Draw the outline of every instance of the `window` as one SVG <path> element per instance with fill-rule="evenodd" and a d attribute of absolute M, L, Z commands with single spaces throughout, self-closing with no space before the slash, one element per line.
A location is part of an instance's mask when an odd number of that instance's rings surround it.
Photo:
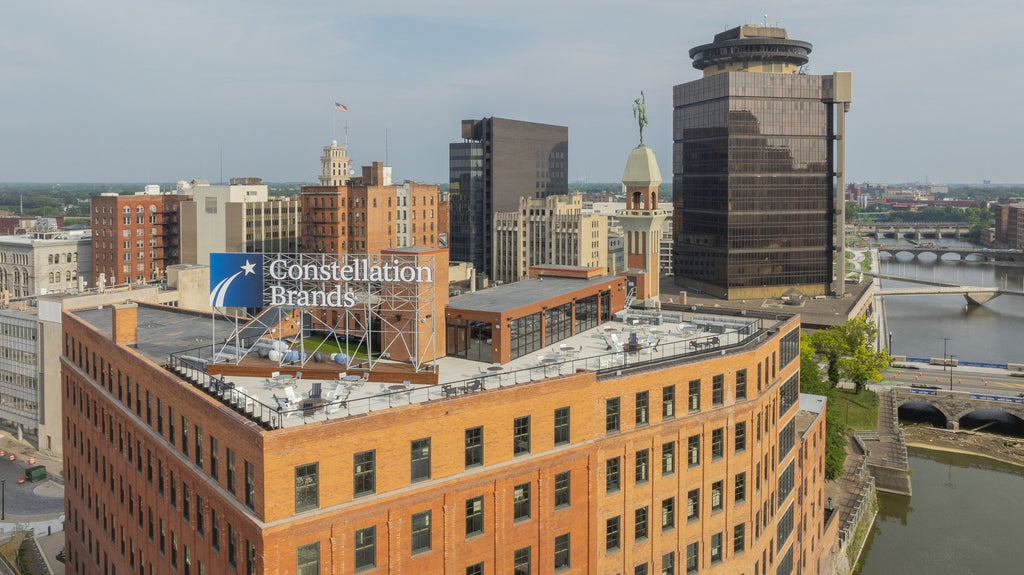
<path fill-rule="evenodd" d="M 734 444 L 736 452 L 741 452 L 745 450 L 746 446 L 746 422 L 739 422 L 735 424 L 734 435 Z"/>
<path fill-rule="evenodd" d="M 484 575 L 484 563 L 480 562 L 466 567 L 465 574 L 468 575 Z"/>
<path fill-rule="evenodd" d="M 251 462 L 245 461 L 245 503 L 250 509 L 254 509 L 255 501 L 255 467 Z"/>
<path fill-rule="evenodd" d="M 634 536 L 635 540 L 639 540 L 647 538 L 648 534 L 648 524 L 649 518 L 648 507 L 644 506 L 635 510 L 634 525 Z"/>
<path fill-rule="evenodd" d="M 353 495 L 358 496 L 375 493 L 375 450 L 368 451 L 357 453 L 353 456 L 354 462 L 354 482 Z"/>
<path fill-rule="evenodd" d="M 465 525 L 467 538 L 472 535 L 483 533 L 483 496 L 467 499 L 465 503 L 466 516 Z"/>
<path fill-rule="evenodd" d="M 555 410 L 554 415 L 554 446 L 570 443 L 570 407 L 564 407 Z"/>
<path fill-rule="evenodd" d="M 611 398 L 606 400 L 606 432 L 614 432 L 620 429 L 620 398 Z"/>
<path fill-rule="evenodd" d="M 355 531 L 354 538 L 354 566 L 356 571 L 372 568 L 376 566 L 375 526 L 365 528 Z"/>
<path fill-rule="evenodd" d="M 231 524 L 228 524 L 228 543 L 227 547 L 228 559 L 228 563 L 233 566 L 236 564 L 237 546 L 237 532 Z"/>
<path fill-rule="evenodd" d="M 515 550 L 514 552 L 513 575 L 532 575 L 531 564 L 531 547 L 525 547 Z"/>
<path fill-rule="evenodd" d="M 319 504 L 318 493 L 318 462 L 295 466 L 295 512 L 298 513 L 318 508 Z"/>
<path fill-rule="evenodd" d="M 734 498 L 734 503 L 745 501 L 746 493 L 746 472 L 742 472 L 735 475 Z"/>
<path fill-rule="evenodd" d="M 735 388 L 736 398 L 737 401 L 747 398 L 747 369 L 742 369 L 736 371 L 736 384 Z"/>
<path fill-rule="evenodd" d="M 700 380 L 693 380 L 689 382 L 689 411 L 700 411 Z"/>
<path fill-rule="evenodd" d="M 229 492 L 233 494 L 235 493 L 235 455 L 232 449 L 226 447 L 226 486 Z M 173 431 L 171 435 L 173 438 Z"/>
<path fill-rule="evenodd" d="M 778 457 L 781 459 L 785 457 L 793 449 L 795 442 L 795 417 L 779 432 Z"/>
<path fill-rule="evenodd" d="M 556 570 L 562 569 L 570 567 L 571 544 L 569 532 L 555 537 L 554 546 L 554 566 Z"/>
<path fill-rule="evenodd" d="M 514 455 L 530 454 L 530 416 L 519 417 L 514 419 L 513 431 Z"/>
<path fill-rule="evenodd" d="M 700 464 L 700 435 L 693 435 L 688 438 L 688 451 L 687 455 L 688 459 L 688 465 L 691 467 L 696 466 Z"/>
<path fill-rule="evenodd" d="M 647 449 L 636 452 L 635 469 L 635 481 L 638 483 L 646 482 L 649 478 L 649 450 Z"/>
<path fill-rule="evenodd" d="M 692 573 L 697 572 L 699 561 L 699 542 L 693 542 L 695 543 L 688 544 L 686 548 L 686 573 Z"/>
<path fill-rule="evenodd" d="M 662 556 L 661 569 L 661 575 L 675 575 L 675 552 L 670 552 Z"/>
<path fill-rule="evenodd" d="M 423 552 L 431 549 L 431 511 L 429 510 L 411 515 L 411 550 L 412 554 Z"/>
<path fill-rule="evenodd" d="M 196 424 L 194 427 L 195 434 L 194 439 L 194 448 L 195 446 L 194 455 L 196 465 L 202 468 L 203 464 L 202 447 L 203 449 L 202 436 L 202 428 Z"/>
<path fill-rule="evenodd" d="M 673 442 L 664 443 L 662 447 L 662 474 L 667 475 L 673 473 L 675 470 L 675 443 Z"/>
<path fill-rule="evenodd" d="M 514 486 L 513 498 L 514 514 L 514 520 L 529 519 L 531 514 L 530 495 L 530 483 L 525 483 Z"/>
<path fill-rule="evenodd" d="M 724 456 L 724 428 L 718 428 L 713 430 L 712 431 L 712 441 L 711 443 L 712 459 L 718 459 Z"/>
<path fill-rule="evenodd" d="M 689 490 L 687 498 L 687 520 L 692 520 L 697 518 L 699 514 L 699 510 L 700 488 Z"/>
<path fill-rule="evenodd" d="M 211 534 L 210 543 L 212 548 L 219 550 L 220 543 L 219 542 L 219 534 L 220 530 L 217 511 L 211 507 L 210 510 L 210 516 Z"/>
<path fill-rule="evenodd" d="M 663 388 L 662 399 L 662 415 L 663 419 L 673 418 L 675 414 L 675 385 L 670 385 Z"/>
<path fill-rule="evenodd" d="M 465 430 L 465 467 L 468 468 L 483 465 L 483 427 L 473 427 Z"/>
<path fill-rule="evenodd" d="M 719 406 L 723 404 L 724 400 L 724 376 L 720 374 L 713 376 L 712 389 L 712 406 Z"/>
<path fill-rule="evenodd" d="M 799 374 L 793 374 L 780 388 L 780 394 L 779 415 L 780 417 L 787 412 L 792 406 L 798 402 L 799 398 Z"/>
<path fill-rule="evenodd" d="M 606 520 L 606 551 L 614 551 L 620 549 L 620 517 L 617 516 Z"/>
<path fill-rule="evenodd" d="M 555 508 L 565 507 L 570 505 L 571 480 L 570 471 L 566 471 L 555 475 L 554 486 L 554 504 Z"/>
<path fill-rule="evenodd" d="M 736 554 L 744 551 L 745 547 L 745 523 L 741 523 L 734 526 L 733 541 L 733 552 Z"/>
<path fill-rule="evenodd" d="M 609 492 L 618 491 L 621 485 L 620 478 L 620 457 L 616 457 L 606 460 L 606 491 Z"/>
<path fill-rule="evenodd" d="M 644 391 L 636 394 L 636 399 L 635 422 L 637 425 L 641 425 L 649 423 L 649 392 Z"/>
<path fill-rule="evenodd" d="M 675 507 L 674 496 L 666 499 L 662 500 L 661 507 L 661 523 L 662 531 L 665 531 L 674 528 L 675 524 Z"/>
<path fill-rule="evenodd" d="M 415 482 L 430 479 L 431 475 L 430 442 L 431 443 L 430 437 L 411 441 L 411 482 Z"/>
<path fill-rule="evenodd" d="M 306 545 L 299 546 L 296 551 L 296 575 L 320 575 L 320 546 L 319 542 L 314 542 Z"/>
<path fill-rule="evenodd" d="M 720 532 L 711 536 L 711 541 L 710 558 L 712 563 L 720 562 L 723 556 L 722 543 L 723 534 Z"/>
<path fill-rule="evenodd" d="M 712 512 L 719 511 L 723 508 L 723 493 L 724 481 L 717 481 L 712 483 L 711 490 L 711 508 Z"/>
<path fill-rule="evenodd" d="M 634 567 L 634 575 L 648 575 L 648 563 L 642 563 Z"/>

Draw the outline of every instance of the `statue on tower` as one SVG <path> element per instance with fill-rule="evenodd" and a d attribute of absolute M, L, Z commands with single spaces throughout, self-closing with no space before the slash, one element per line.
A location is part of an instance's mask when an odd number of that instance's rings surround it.
<path fill-rule="evenodd" d="M 649 124 L 646 112 L 645 98 L 643 93 L 641 90 L 641 96 L 634 101 L 633 109 L 634 117 L 638 119 L 640 138 L 640 147 L 643 147 L 643 130 L 645 126 L 649 125 Z"/>

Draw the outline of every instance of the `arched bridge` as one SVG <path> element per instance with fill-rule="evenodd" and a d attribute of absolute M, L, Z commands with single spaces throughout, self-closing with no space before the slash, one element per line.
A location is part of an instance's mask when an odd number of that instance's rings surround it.
<path fill-rule="evenodd" d="M 1017 396 L 1009 396 L 918 388 L 893 387 L 892 392 L 897 408 L 910 403 L 922 403 L 932 406 L 946 418 L 947 428 L 958 429 L 960 420 L 971 413 L 981 410 L 995 410 L 1003 412 L 1024 420 L 1024 398 Z"/>
<path fill-rule="evenodd" d="M 958 238 L 969 235 L 971 225 L 964 222 L 860 222 L 854 225 L 858 234 L 879 238 L 885 237 L 918 239 L 923 238 Z"/>
<path fill-rule="evenodd" d="M 963 248 L 929 247 L 879 246 L 878 251 L 879 255 L 886 254 L 894 257 L 900 253 L 907 253 L 916 258 L 923 254 L 931 254 L 941 260 L 966 260 L 970 258 L 975 261 L 1004 262 L 1013 262 L 1024 263 L 1024 254 L 1021 250 L 1005 249 L 991 249 L 975 247 Z"/>
<path fill-rule="evenodd" d="M 1024 296 L 1024 292 L 1007 290 L 996 287 L 984 286 L 965 286 L 915 278 L 910 278 L 863 271 L 863 275 L 884 279 L 889 279 L 918 284 L 927 287 L 913 288 L 881 288 L 876 291 L 877 296 L 909 296 L 932 295 L 963 294 L 968 303 L 981 305 L 1001 295 L 1013 295 Z"/>

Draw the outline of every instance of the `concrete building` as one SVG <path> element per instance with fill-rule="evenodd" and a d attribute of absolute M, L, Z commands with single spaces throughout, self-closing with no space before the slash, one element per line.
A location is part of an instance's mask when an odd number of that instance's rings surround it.
<path fill-rule="evenodd" d="M 40 411 L 38 355 L 38 330 L 36 318 L 33 314 L 6 310 L 0 310 L 0 427 L 10 431 L 17 439 L 36 438 Z"/>
<path fill-rule="evenodd" d="M 494 234 L 491 279 L 497 282 L 514 282 L 528 277 L 528 269 L 532 266 L 548 264 L 606 269 L 608 260 L 608 227 L 605 215 L 583 212 L 581 198 L 578 194 L 540 198 L 520 197 L 517 210 L 494 213 Z"/>
<path fill-rule="evenodd" d="M 844 293 L 843 212 L 845 146 L 843 138 L 845 116 L 851 97 L 850 72 L 816 75 L 803 73 L 812 45 L 788 38 L 785 29 L 744 25 L 717 34 L 713 42 L 690 49 L 694 68 L 703 71 L 703 78 L 674 86 L 674 140 L 673 163 L 674 239 L 673 268 L 677 285 L 729 299 L 776 297 L 794 289 L 808 296 Z"/>
<path fill-rule="evenodd" d="M 19 235 L 0 236 L 0 303 L 6 304 L 12 299 L 26 298 L 48 293 L 82 289 L 84 283 L 90 276 L 92 265 L 92 240 L 89 230 L 60 231 L 51 218 L 37 218 L 31 228 L 27 228 L 27 233 Z"/>
<path fill-rule="evenodd" d="M 269 198 L 268 186 L 259 178 L 232 178 L 227 186 L 215 186 L 199 180 L 194 181 L 186 188 L 192 197 L 190 201 L 182 202 L 180 210 L 180 264 L 209 265 L 209 253 L 228 252 L 293 252 L 298 250 L 301 211 L 299 198 Z"/>
<path fill-rule="evenodd" d="M 533 339 L 560 347 L 538 359 L 530 352 L 497 363 L 438 357 L 433 372 L 414 371 L 400 361 L 380 362 L 372 369 L 312 362 L 299 368 L 248 355 L 239 362 L 213 350 L 254 334 L 238 334 L 234 323 L 165 306 L 129 304 L 65 311 L 62 350 L 65 450 L 67 567 L 70 573 L 176 571 L 180 573 L 612 573 L 819 573 L 819 558 L 834 545 L 836 521 L 823 502 L 824 399 L 799 395 L 799 317 L 776 313 L 733 312 L 678 306 L 657 312 L 629 312 L 612 322 L 601 318 L 600 290 L 609 289 L 608 302 L 622 301 L 621 287 L 580 277 L 579 286 L 591 283 L 598 300 L 590 307 L 560 288 L 549 302 L 518 290 L 537 290 L 522 282 L 455 298 L 445 322 L 469 312 L 494 315 L 500 349 L 521 349 Z M 515 315 L 517 337 L 505 338 L 510 301 L 526 301 L 541 308 Z M 544 313 L 556 300 L 570 310 L 548 325 Z M 614 334 L 625 337 L 629 346 L 607 351 Z M 609 302 L 612 317 L 625 312 Z"/>
<path fill-rule="evenodd" d="M 306 252 L 337 254 L 349 253 L 378 254 L 383 250 L 404 247 L 437 248 L 447 231 L 438 224 L 444 220 L 440 208 L 439 185 L 423 185 L 408 181 L 398 186 L 391 182 L 391 167 L 375 161 L 372 166 L 363 166 L 361 177 L 352 178 L 347 185 L 327 186 L 303 186 L 301 196 L 301 205 L 303 228 L 300 250 Z"/>
<path fill-rule="evenodd" d="M 116 193 L 105 193 L 91 198 L 93 268 L 91 284 L 109 286 L 163 279 L 167 266 L 180 263 L 179 236 L 179 205 L 190 197 L 180 193 L 161 193 L 158 186 L 148 185 L 144 190 L 133 195 L 120 195 Z"/>
<path fill-rule="evenodd" d="M 451 233 L 450 244 L 452 261 L 471 261 L 478 273 L 490 277 L 492 273 L 493 239 L 493 218 L 496 213 L 513 211 L 519 208 L 519 197 L 543 198 L 548 196 L 568 194 L 568 127 L 489 117 L 478 120 L 462 120 L 462 142 L 449 144 Z"/>
<path fill-rule="evenodd" d="M 323 147 L 323 153 L 320 159 L 321 163 L 321 171 L 318 180 L 320 186 L 344 186 L 348 184 L 351 179 L 350 168 L 350 159 L 347 154 L 347 147 L 338 146 L 337 140 L 333 140 L 330 146 Z"/>

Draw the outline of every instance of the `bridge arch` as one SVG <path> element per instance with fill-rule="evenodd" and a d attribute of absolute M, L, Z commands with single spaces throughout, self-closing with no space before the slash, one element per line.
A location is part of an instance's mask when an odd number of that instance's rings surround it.
<path fill-rule="evenodd" d="M 955 420 L 958 424 L 960 429 L 968 430 L 977 429 L 983 429 L 990 432 L 1020 437 L 1024 437 L 1024 415 L 1019 408 L 1008 407 L 1003 409 L 991 407 L 979 407 L 972 409 L 964 409 L 957 413 Z"/>
<path fill-rule="evenodd" d="M 897 412 L 899 420 L 919 423 L 930 423 L 936 427 L 945 428 L 951 420 L 949 414 L 944 411 L 940 406 L 928 401 L 925 401 L 914 398 L 909 398 L 898 404 Z"/>

